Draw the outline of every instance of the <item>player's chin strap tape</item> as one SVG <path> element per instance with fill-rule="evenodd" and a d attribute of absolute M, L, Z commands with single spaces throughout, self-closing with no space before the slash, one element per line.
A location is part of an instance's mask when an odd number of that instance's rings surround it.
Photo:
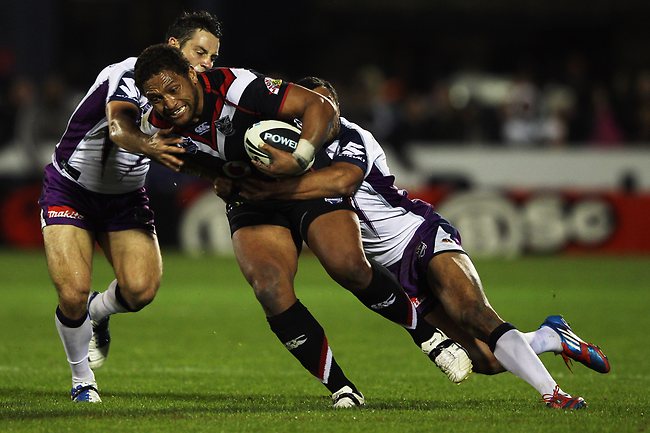
<path fill-rule="evenodd" d="M 314 156 L 316 150 L 314 145 L 307 140 L 300 138 L 295 150 L 292 155 L 296 160 L 301 168 L 304 170 L 308 167 Z"/>

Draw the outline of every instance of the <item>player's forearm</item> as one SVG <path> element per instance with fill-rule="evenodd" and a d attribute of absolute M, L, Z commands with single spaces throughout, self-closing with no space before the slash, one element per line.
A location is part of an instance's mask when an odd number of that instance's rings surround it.
<path fill-rule="evenodd" d="M 132 119 L 119 118 L 109 119 L 108 131 L 109 129 L 109 137 L 111 141 L 120 147 L 130 152 L 137 153 L 147 153 L 150 137 L 149 135 L 144 134 Z"/>
<path fill-rule="evenodd" d="M 324 143 L 328 142 L 333 138 L 338 122 L 338 114 L 330 102 L 324 98 L 319 99 L 321 100 L 315 101 L 308 105 L 302 118 L 302 129 L 300 138 L 308 141 L 314 146 L 316 151 L 320 149 Z"/>
<path fill-rule="evenodd" d="M 298 200 L 303 200 L 326 197 L 353 196 L 357 189 L 359 184 L 358 178 L 345 170 L 340 170 L 333 167 L 329 167 L 314 171 L 301 176 L 280 181 L 279 184 L 275 190 L 278 195 L 277 199 Z"/>
<path fill-rule="evenodd" d="M 283 118 L 290 119 L 299 118 L 302 122 L 302 128 L 299 143 L 293 155 L 301 166 L 310 161 L 315 153 L 326 143 L 332 140 L 336 135 L 339 122 L 338 112 L 334 105 L 329 100 L 322 96 L 298 86 L 290 86 L 286 100 L 279 114 Z"/>

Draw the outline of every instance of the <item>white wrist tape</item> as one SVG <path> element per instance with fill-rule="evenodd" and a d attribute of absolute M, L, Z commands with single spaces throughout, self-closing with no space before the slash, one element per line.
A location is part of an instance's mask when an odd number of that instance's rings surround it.
<path fill-rule="evenodd" d="M 314 157 L 315 151 L 315 146 L 307 140 L 300 138 L 295 150 L 292 155 L 303 169 L 307 168 L 310 163 Z"/>

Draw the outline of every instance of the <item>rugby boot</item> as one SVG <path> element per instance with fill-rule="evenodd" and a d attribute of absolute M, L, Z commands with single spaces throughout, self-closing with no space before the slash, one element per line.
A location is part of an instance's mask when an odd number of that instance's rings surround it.
<path fill-rule="evenodd" d="M 587 408 L 587 404 L 582 397 L 572 397 L 568 394 L 564 393 L 560 391 L 558 386 L 556 386 L 552 394 L 547 394 L 542 397 L 542 401 L 546 404 L 547 407 L 556 409 L 575 410 Z"/>
<path fill-rule="evenodd" d="M 71 389 L 71 399 L 73 402 L 94 403 L 100 403 L 101 399 L 99 395 L 96 383 L 84 382 L 78 384 Z"/>
<path fill-rule="evenodd" d="M 354 390 L 349 386 L 344 386 L 332 395 L 333 407 L 337 409 L 343 408 L 347 408 L 358 407 L 364 406 L 365 402 L 364 396 L 359 392 Z"/>
<path fill-rule="evenodd" d="M 472 371 L 472 363 L 466 350 L 459 344 L 445 335 L 442 331 L 438 330 L 434 333 L 431 339 L 421 344 L 422 350 L 440 369 L 448 378 L 451 381 L 458 384 L 467 379 Z"/>
<path fill-rule="evenodd" d="M 559 336 L 561 340 L 562 351 L 561 354 L 566 365 L 571 370 L 570 360 L 578 361 L 589 368 L 600 373 L 608 373 L 610 370 L 610 364 L 607 357 L 598 346 L 587 342 L 578 337 L 561 315 L 553 315 L 547 317 L 540 327 L 545 326 L 554 330 Z"/>

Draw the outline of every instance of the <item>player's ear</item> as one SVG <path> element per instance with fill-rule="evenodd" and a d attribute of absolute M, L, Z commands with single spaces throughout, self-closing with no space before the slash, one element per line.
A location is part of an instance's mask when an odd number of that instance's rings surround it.
<path fill-rule="evenodd" d="M 180 49 L 180 44 L 178 40 L 174 37 L 170 37 L 167 42 L 168 44 L 169 45 L 174 47 Z"/>
<path fill-rule="evenodd" d="M 197 74 L 195 70 L 191 65 L 189 68 L 189 77 L 191 81 L 193 84 L 197 84 L 198 82 Z"/>

